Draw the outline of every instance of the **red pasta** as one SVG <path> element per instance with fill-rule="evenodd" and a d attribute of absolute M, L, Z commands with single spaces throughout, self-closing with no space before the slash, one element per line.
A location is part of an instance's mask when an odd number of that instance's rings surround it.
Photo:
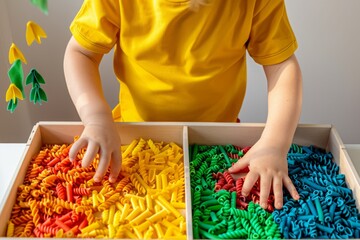
<path fill-rule="evenodd" d="M 53 235 L 56 235 L 56 233 L 59 229 L 59 227 L 54 227 L 41 225 L 41 226 L 38 227 L 39 230 L 44 233 L 49 233 Z"/>
<path fill-rule="evenodd" d="M 235 185 L 236 185 L 237 198 L 238 196 L 239 198 L 242 194 L 241 193 L 244 181 L 244 178 L 238 178 L 236 181 Z"/>
<path fill-rule="evenodd" d="M 61 161 L 61 159 L 57 157 L 56 157 L 48 163 L 47 166 L 51 167 L 56 166 L 54 165 Z"/>
<path fill-rule="evenodd" d="M 243 154 L 245 154 L 252 148 L 249 146 L 245 147 L 242 149 Z"/>
<path fill-rule="evenodd" d="M 73 188 L 73 193 L 74 195 L 83 196 L 89 196 L 91 193 L 89 188 Z"/>
<path fill-rule="evenodd" d="M 234 180 L 230 173 L 227 171 L 226 170 L 223 174 L 224 178 L 225 178 L 227 183 L 231 185 L 234 185 Z"/>
<path fill-rule="evenodd" d="M 56 225 L 61 228 L 66 232 L 71 230 L 71 228 L 63 222 L 61 220 L 57 219 L 56 218 L 55 223 Z"/>
<path fill-rule="evenodd" d="M 69 202 L 73 202 L 73 193 L 72 184 L 67 183 L 66 186 L 66 191 L 67 201 Z"/>
<path fill-rule="evenodd" d="M 59 198 L 65 200 L 66 200 L 67 196 L 66 194 L 66 190 L 64 186 L 60 183 L 58 183 L 56 187 L 56 191 Z"/>

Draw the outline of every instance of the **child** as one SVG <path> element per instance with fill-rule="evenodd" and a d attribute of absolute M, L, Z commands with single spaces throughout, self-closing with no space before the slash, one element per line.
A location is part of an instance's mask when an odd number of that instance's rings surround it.
<path fill-rule="evenodd" d="M 83 159 L 83 167 L 89 166 L 96 154 L 100 153 L 100 162 L 94 178 L 99 182 L 111 164 L 109 181 L 115 182 L 121 167 L 120 139 L 113 120 L 130 122 L 139 121 L 170 121 L 235 122 L 241 107 L 245 93 L 246 83 L 246 49 L 256 62 L 262 65 L 268 82 L 268 116 L 262 136 L 241 161 L 228 170 L 233 174 L 248 165 L 250 170 L 246 177 L 242 193 L 248 195 L 252 187 L 259 178 L 261 186 L 260 206 L 266 208 L 269 194 L 272 189 L 275 196 L 275 208 L 281 208 L 283 204 L 283 186 L 285 186 L 295 200 L 300 198 L 289 177 L 286 157 L 299 119 L 302 101 L 302 81 L 300 69 L 294 54 L 297 44 L 286 14 L 284 0 L 209 0 L 205 3 L 198 0 L 85 0 L 70 28 L 73 35 L 66 50 L 64 64 L 66 81 L 70 95 L 85 127 L 81 136 L 71 149 L 69 158 L 73 159 L 81 148 L 87 146 L 87 151 Z M 120 85 L 119 104 L 112 112 L 103 95 L 99 67 L 103 55 L 114 49 L 114 69 Z"/>

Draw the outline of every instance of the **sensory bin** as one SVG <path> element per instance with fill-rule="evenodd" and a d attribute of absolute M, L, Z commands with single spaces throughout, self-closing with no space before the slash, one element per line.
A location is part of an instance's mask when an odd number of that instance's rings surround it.
<path fill-rule="evenodd" d="M 267 211 L 258 206 L 260 189 L 257 181 L 248 197 L 241 196 L 241 191 L 244 177 L 235 180 L 226 170 L 234 163 L 246 154 L 250 147 L 241 148 L 233 145 L 203 145 L 193 144 L 190 148 L 190 165 L 192 208 L 193 217 L 192 221 L 194 238 L 227 239 L 259 239 L 268 238 L 272 239 L 285 238 L 316 238 L 320 239 L 339 238 L 360 238 L 360 218 L 351 190 L 346 186 L 344 174 L 339 174 L 339 166 L 333 162 L 332 154 L 318 147 L 312 146 L 301 146 L 293 144 L 288 153 L 289 174 L 300 195 L 300 200 L 295 202 L 285 190 L 284 205 L 281 210 L 274 210 L 274 197 L 270 193 Z"/>
<path fill-rule="evenodd" d="M 163 177 L 155 177 L 155 185 L 140 183 L 145 189 L 155 187 L 156 192 L 150 191 L 154 210 L 149 212 L 156 213 L 167 207 L 165 221 L 149 225 L 147 206 L 149 199 L 142 188 L 137 189 L 134 184 L 135 192 L 129 192 L 127 197 L 119 197 L 120 203 L 115 203 L 110 206 L 100 205 L 120 191 L 120 181 L 126 178 L 132 180 L 130 176 L 136 176 L 129 167 L 134 163 L 138 177 L 131 177 L 136 180 L 143 179 L 138 158 L 136 162 L 127 161 L 122 173 L 115 184 L 109 184 L 107 176 L 100 185 L 93 183 L 90 176 L 94 171 L 75 173 L 81 159 L 81 153 L 73 166 L 65 160 L 69 145 L 74 142 L 74 136 L 79 136 L 83 130 L 82 122 L 39 122 L 34 127 L 30 135 L 19 164 L 0 204 L 0 237 L 7 237 L 9 219 L 18 217 L 22 211 L 22 218 L 31 213 L 31 208 L 41 216 L 43 210 L 54 202 L 44 201 L 36 205 L 44 204 L 41 209 L 18 202 L 20 190 L 25 188 L 26 177 L 29 169 L 33 167 L 34 159 L 45 147 L 51 147 L 53 152 L 60 151 L 64 159 L 51 167 L 50 159 L 44 161 L 43 171 L 55 168 L 56 164 L 64 165 L 66 174 L 60 178 L 65 190 L 73 188 L 72 203 L 64 206 L 62 212 L 70 211 L 70 205 L 79 207 L 77 212 L 62 217 L 57 213 L 61 208 L 51 208 L 58 221 L 40 217 L 39 223 L 69 224 L 70 230 L 66 228 L 57 232 L 43 233 L 43 236 L 62 236 L 66 238 L 81 236 L 104 238 L 112 236 L 123 236 L 129 238 L 146 238 L 152 234 L 152 239 L 162 235 L 191 239 L 199 237 L 233 238 L 240 235 L 244 238 L 319 238 L 326 235 L 335 238 L 347 237 L 354 238 L 358 233 L 358 221 L 354 206 L 360 207 L 360 179 L 335 128 L 331 125 L 320 125 L 306 124 L 298 126 L 294 136 L 294 144 L 289 155 L 289 170 L 298 188 L 303 190 L 302 201 L 293 202 L 289 196 L 285 196 L 286 203 L 282 211 L 273 210 L 271 203 L 273 199 L 269 199 L 269 208 L 265 211 L 257 205 L 259 188 L 255 187 L 250 198 L 237 197 L 236 188 L 242 185 L 240 180 L 232 182 L 225 170 L 260 139 L 265 124 L 229 123 L 180 123 L 174 122 L 120 123 L 116 124 L 124 146 L 123 153 L 130 154 L 125 158 L 131 158 L 135 147 L 134 140 L 147 142 L 145 147 L 150 149 L 149 139 L 159 148 L 178 146 L 184 156 L 176 163 L 184 169 L 167 175 L 167 186 L 173 186 L 176 174 L 184 187 L 184 199 L 175 204 L 173 190 L 163 193 Z M 125 217 L 117 211 L 144 209 L 145 222 L 141 223 L 135 218 L 129 217 L 123 227 L 115 224 L 109 230 L 109 219 Z M 221 165 L 215 167 L 209 158 L 201 161 L 194 168 L 194 145 L 198 145 L 198 154 L 206 150 L 202 145 L 212 148 L 218 146 L 215 152 Z M 57 198 L 56 185 L 51 183 L 52 177 L 47 179 L 51 186 L 40 189 L 40 194 L 48 189 L 51 194 L 46 195 L 49 199 Z M 337 167 L 331 164 L 321 167 L 308 163 L 330 161 L 330 156 Z M 227 231 L 234 229 L 234 217 L 244 219 L 235 222 L 235 227 L 244 225 L 248 227 L 245 234 L 245 230 Z M 202 172 L 200 184 L 191 182 L 200 168 Z M 38 185 L 47 185 L 42 180 L 57 173 L 51 172 L 42 179 L 38 172 Z M 64 177 L 70 173 L 77 176 L 76 184 L 68 186 L 72 178 Z M 161 207 L 160 194 L 175 208 L 177 212 L 165 203 Z M 34 205 L 38 192 L 34 190 L 34 195 L 27 195 Z M 60 157 L 48 150 L 45 154 L 51 154 L 51 160 Z M 100 224 L 91 225 L 92 218 L 89 209 L 93 214 L 93 218 Z M 81 184 L 87 184 L 84 190 L 75 190 Z M 154 176 L 147 168 L 148 180 Z M 342 191 L 337 193 L 329 182 Z M 27 229 L 22 224 L 23 234 L 28 234 Z M 78 227 L 70 224 L 69 220 L 78 223 Z M 156 180 L 161 186 L 161 190 L 156 188 Z M 77 200 L 84 204 L 80 209 Z M 164 169 L 157 169 L 156 174 L 160 173 Z M 155 161 L 152 154 L 149 161 Z M 207 169 L 201 164 L 207 162 Z M 194 188 L 201 193 L 194 194 Z M 318 213 L 319 209 L 318 199 L 322 212 Z M 163 233 L 158 232 L 159 224 Z M 128 225 L 139 230 L 129 229 Z M 317 154 L 325 157 L 315 158 Z M 14 234 L 20 234 L 14 228 Z M 67 201 L 61 200 L 58 205 Z M 308 150 L 315 153 L 309 155 Z M 321 223 L 319 216 L 324 219 Z M 185 176 L 182 181 L 180 175 Z M 91 199 L 96 199 L 94 204 Z M 47 210 L 48 215 L 52 212 Z M 93 167 L 97 164 L 95 160 Z"/>
<path fill-rule="evenodd" d="M 100 157 L 97 156 L 91 166 L 87 168 L 81 168 L 81 161 L 86 151 L 85 147 L 78 155 L 74 162 L 69 161 L 68 154 L 71 144 L 48 144 L 42 147 L 40 151 L 31 161 L 23 183 L 18 188 L 15 204 L 12 209 L 11 217 L 8 223 L 7 232 L 7 237 L 60 237 L 69 238 L 74 237 L 89 238 L 93 237 L 102 238 L 130 238 L 141 239 L 162 238 L 181 239 L 186 238 L 185 205 L 185 186 L 183 154 L 183 149 L 173 142 L 168 143 L 154 142 L 150 139 L 139 138 L 133 141 L 128 145 L 121 147 L 123 160 L 120 175 L 115 184 L 108 182 L 109 170 L 101 183 L 94 183 L 93 178 Z"/>

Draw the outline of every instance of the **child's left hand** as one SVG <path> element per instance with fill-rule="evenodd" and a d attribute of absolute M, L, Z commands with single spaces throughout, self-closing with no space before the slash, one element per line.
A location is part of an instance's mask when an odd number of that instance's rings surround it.
<path fill-rule="evenodd" d="M 283 185 L 285 186 L 295 201 L 299 199 L 299 195 L 296 189 L 288 175 L 287 154 L 288 150 L 280 146 L 276 146 L 268 141 L 260 139 L 242 158 L 229 169 L 229 173 L 236 173 L 248 166 L 250 171 L 246 175 L 242 190 L 242 195 L 247 196 L 258 179 L 260 178 L 260 204 L 262 208 L 266 209 L 268 204 L 268 198 L 272 187 L 275 199 L 275 208 L 281 209 L 283 205 Z"/>

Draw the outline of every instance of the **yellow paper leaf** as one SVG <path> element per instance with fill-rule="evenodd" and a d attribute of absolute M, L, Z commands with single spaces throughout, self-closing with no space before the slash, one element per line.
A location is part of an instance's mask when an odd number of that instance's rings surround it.
<path fill-rule="evenodd" d="M 23 54 L 17 46 L 13 43 L 12 44 L 9 50 L 9 63 L 12 64 L 17 60 L 19 59 L 20 60 L 24 63 L 27 64 L 27 61 Z"/>
<path fill-rule="evenodd" d="M 39 44 L 41 44 L 41 38 L 47 38 L 47 36 L 45 32 L 39 25 L 32 21 L 28 21 L 26 31 L 26 40 L 29 47 L 33 42 L 34 40 Z"/>
<path fill-rule="evenodd" d="M 16 87 L 16 85 L 11 83 L 9 87 L 6 92 L 6 102 L 8 102 L 12 99 L 14 103 L 16 99 L 17 98 L 21 100 L 23 100 L 23 96 L 21 91 Z"/>

